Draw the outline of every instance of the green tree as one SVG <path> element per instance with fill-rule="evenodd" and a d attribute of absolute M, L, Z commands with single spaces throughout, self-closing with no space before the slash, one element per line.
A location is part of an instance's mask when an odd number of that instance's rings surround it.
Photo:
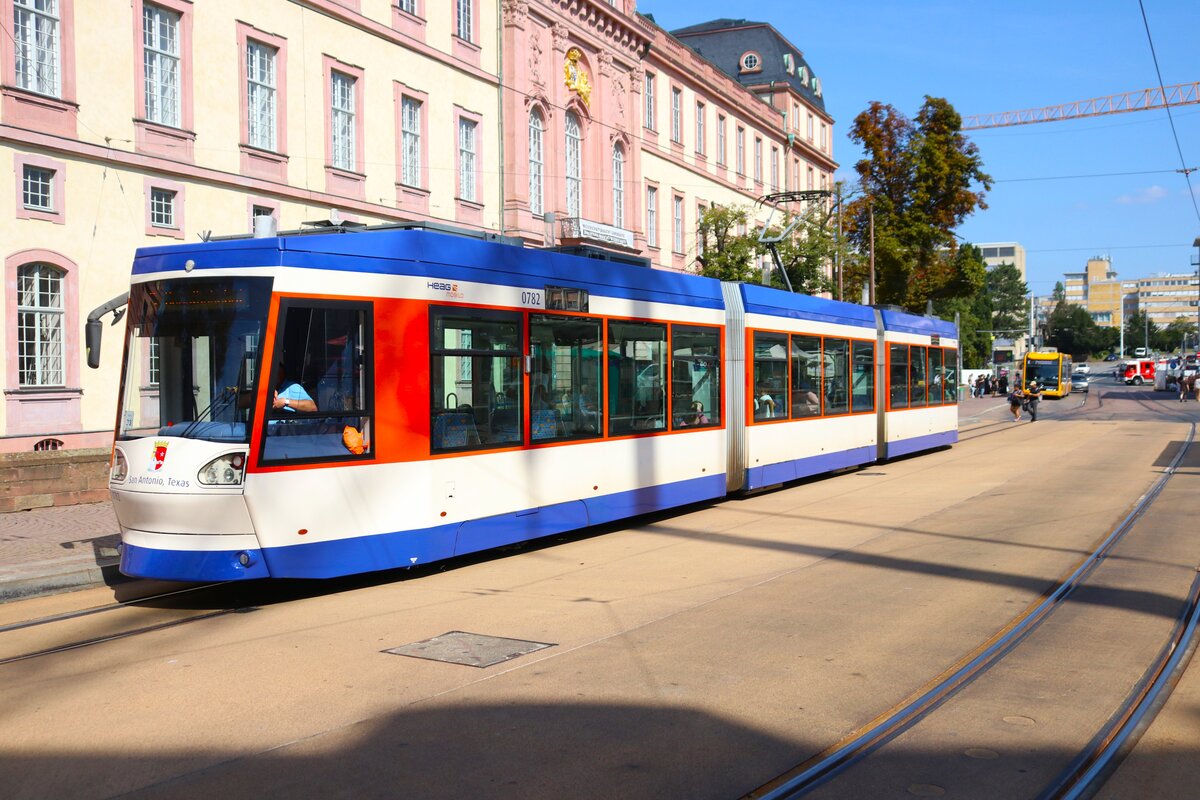
<path fill-rule="evenodd" d="M 814 294 L 830 291 L 834 288 L 830 279 L 830 267 L 838 257 L 839 249 L 833 217 L 833 207 L 826 202 L 809 203 L 797 217 L 789 213 L 785 215 L 781 226 L 768 229 L 768 236 L 776 236 L 794 222 L 797 223 L 789 235 L 775 245 L 781 262 L 795 293 Z M 851 256 L 844 243 L 841 247 L 841 263 L 846 264 Z M 772 285 L 784 286 L 780 276 L 772 275 Z M 762 252 L 769 253 L 767 248 L 763 247 Z"/>
<path fill-rule="evenodd" d="M 1015 265 L 1005 263 L 988 270 L 986 280 L 986 290 L 993 304 L 992 329 L 998 331 L 997 335 L 1013 339 L 1023 331 L 1028 330 L 1029 318 L 1027 297 L 1029 288 Z"/>
<path fill-rule="evenodd" d="M 986 293 L 980 292 L 972 297 L 943 298 L 934 301 L 934 313 L 944 319 L 953 320 L 956 312 L 959 316 L 959 348 L 961 352 L 964 367 L 970 369 L 984 369 L 991 357 L 992 336 L 987 332 L 992 314 L 992 304 Z"/>
<path fill-rule="evenodd" d="M 739 234 L 737 230 L 748 226 L 748 210 L 743 207 L 714 206 L 704 211 L 699 224 L 700 252 L 697 257 L 701 275 L 727 281 L 759 280 L 760 272 L 755 259 L 760 250 L 756 238 L 749 234 Z"/>
<path fill-rule="evenodd" d="M 1060 302 L 1065 302 L 1066 298 L 1064 285 L 1061 281 L 1056 283 L 1051 298 L 1056 304 Z"/>
<path fill-rule="evenodd" d="M 1046 328 L 1046 344 L 1072 356 L 1077 361 L 1087 361 L 1092 353 L 1101 351 L 1112 337 L 1096 325 L 1089 312 L 1081 306 L 1060 301 L 1047 319 Z"/>
<path fill-rule="evenodd" d="M 953 230 L 975 210 L 985 208 L 984 195 L 992 180 L 983 170 L 977 147 L 961 133 L 961 117 L 946 100 L 927 96 L 915 120 L 911 120 L 892 106 L 873 101 L 854 121 L 850 137 L 866 151 L 866 157 L 856 164 L 864 194 L 848 205 L 848 236 L 861 256 L 871 248 L 870 219 L 874 217 L 874 245 L 878 302 L 898 304 L 920 313 L 928 300 L 973 296 L 984 285 L 984 270 L 973 270 L 974 258 L 960 260 Z"/>
<path fill-rule="evenodd" d="M 1194 321 L 1184 316 L 1180 316 L 1153 335 L 1151 345 L 1157 350 L 1164 352 L 1183 352 L 1182 348 L 1185 341 L 1195 342 L 1196 326 Z"/>
<path fill-rule="evenodd" d="M 1153 348 L 1154 337 L 1158 332 L 1158 326 L 1149 321 L 1145 311 L 1137 311 L 1125 318 L 1125 344 L 1127 352 L 1139 347 Z"/>

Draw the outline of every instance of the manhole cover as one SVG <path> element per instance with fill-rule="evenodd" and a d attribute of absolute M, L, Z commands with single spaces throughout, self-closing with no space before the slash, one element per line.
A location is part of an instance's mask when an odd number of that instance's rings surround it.
<path fill-rule="evenodd" d="M 433 638 L 381 651 L 386 653 L 483 668 L 519 657 L 555 645 L 551 643 L 544 643 L 456 631 L 452 631 Z"/>

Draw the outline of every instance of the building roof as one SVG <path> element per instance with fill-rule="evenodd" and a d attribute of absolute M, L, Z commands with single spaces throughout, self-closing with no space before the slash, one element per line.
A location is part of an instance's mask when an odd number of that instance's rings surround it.
<path fill-rule="evenodd" d="M 810 105 L 824 112 L 825 108 L 820 81 L 804 58 L 803 53 L 768 23 L 741 19 L 722 18 L 671 31 L 670 34 L 745 86 L 786 83 Z M 747 53 L 755 53 L 760 60 L 759 68 L 752 71 L 743 69 L 742 60 Z"/>

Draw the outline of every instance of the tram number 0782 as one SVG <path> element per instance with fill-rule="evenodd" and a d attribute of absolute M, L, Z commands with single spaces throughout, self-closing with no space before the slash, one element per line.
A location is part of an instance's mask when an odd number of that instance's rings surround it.
<path fill-rule="evenodd" d="M 523 306 L 540 308 L 543 307 L 543 293 L 539 291 L 529 291 L 523 290 L 521 293 L 521 305 Z"/>

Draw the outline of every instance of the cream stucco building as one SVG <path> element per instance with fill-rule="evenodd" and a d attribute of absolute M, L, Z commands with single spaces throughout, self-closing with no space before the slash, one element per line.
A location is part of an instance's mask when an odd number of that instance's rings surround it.
<path fill-rule="evenodd" d="M 634 0 L 206 0 L 0 0 L 0 25 L 13 36 L 0 39 L 0 159 L 12 188 L 0 194 L 0 240 L 5 272 L 5 397 L 0 409 L 0 451 L 103 445 L 111 440 L 120 362 L 119 328 L 108 331 L 99 371 L 85 368 L 81 330 L 88 311 L 126 290 L 135 249 L 252 230 L 256 215 L 271 215 L 282 230 L 333 217 L 350 222 L 441 222 L 519 235 L 535 246 L 598 233 L 659 268 L 694 269 L 698 216 L 711 205 L 747 205 L 772 190 L 832 188 L 834 122 L 824 109 L 822 84 L 799 50 L 768 24 L 726 19 L 670 33 L 638 13 Z"/>

